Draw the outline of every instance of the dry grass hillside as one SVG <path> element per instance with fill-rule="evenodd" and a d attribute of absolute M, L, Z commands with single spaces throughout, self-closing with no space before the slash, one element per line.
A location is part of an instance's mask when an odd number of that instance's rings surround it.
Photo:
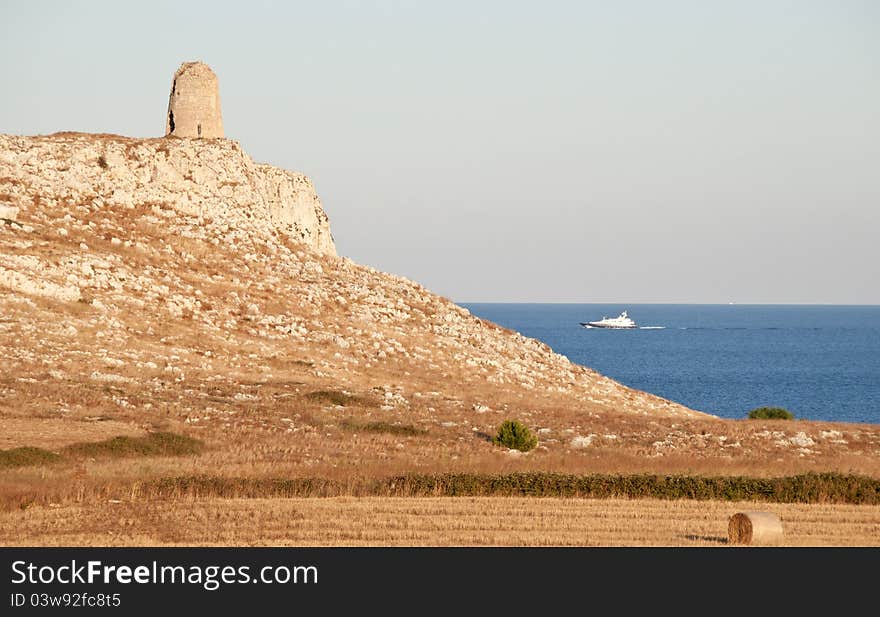
<path fill-rule="evenodd" d="M 135 140 L 113 136 L 66 134 L 47 137 L 6 139 L 0 152 L 0 205 L 16 215 L 0 222 L 0 434 L 0 492 L 6 505 L 69 499 L 114 485 L 132 487 L 145 480 L 175 476 L 362 478 L 417 473 L 547 470 L 572 473 L 629 472 L 783 475 L 812 470 L 852 472 L 880 478 L 880 426 L 813 422 L 722 420 L 625 386 L 565 359 L 541 343 L 482 320 L 411 281 L 312 248 L 297 234 L 273 221 L 270 210 L 286 207 L 282 200 L 261 210 L 235 210 L 198 192 L 198 174 L 182 182 L 177 200 L 164 200 L 144 162 L 149 156 L 173 158 L 180 147 L 195 152 L 190 165 L 218 165 L 213 140 Z M 518 418 L 537 432 L 539 447 L 525 454 L 492 445 L 489 439 L 503 419 Z M 112 175 L 126 178 L 141 174 L 141 189 L 114 197 Z M 198 440 L 198 449 L 148 437 L 160 433 Z M 215 168 L 210 175 L 224 195 L 234 191 Z M 121 438 L 98 448 L 94 443 Z"/>

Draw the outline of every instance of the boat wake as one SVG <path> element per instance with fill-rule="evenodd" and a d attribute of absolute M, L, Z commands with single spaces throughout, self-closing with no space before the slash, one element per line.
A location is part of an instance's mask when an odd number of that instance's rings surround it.
<path fill-rule="evenodd" d="M 641 326 L 637 329 L 646 330 L 661 330 L 667 328 L 664 326 Z"/>
<path fill-rule="evenodd" d="M 769 330 L 818 330 L 821 328 L 815 327 L 793 327 L 787 328 L 775 326 L 754 327 L 738 326 L 719 326 L 715 327 L 693 326 L 680 326 L 676 329 L 683 330 L 704 330 L 721 331 L 748 330 L 753 331 L 760 330 L 764 331 Z"/>

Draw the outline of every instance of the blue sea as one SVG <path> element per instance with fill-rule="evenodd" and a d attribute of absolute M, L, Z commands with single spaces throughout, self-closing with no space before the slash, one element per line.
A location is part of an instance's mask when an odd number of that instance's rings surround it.
<path fill-rule="evenodd" d="M 830 421 L 880 423 L 880 306 L 599 304 L 520 304 L 462 303 L 473 314 L 542 341 L 558 353 L 636 389 L 647 391 L 696 409 L 727 418 L 744 418 L 750 409 L 761 406 L 782 406 L 799 418 Z M 616 316 L 624 309 L 641 328 L 632 330 L 587 329 L 578 324 Z"/>

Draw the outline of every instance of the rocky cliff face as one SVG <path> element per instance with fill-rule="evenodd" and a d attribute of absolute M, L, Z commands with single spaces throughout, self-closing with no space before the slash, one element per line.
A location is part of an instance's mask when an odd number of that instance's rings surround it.
<path fill-rule="evenodd" d="M 131 339 L 160 337 L 181 327 L 200 338 L 198 354 L 220 345 L 238 358 L 250 339 L 261 357 L 300 357 L 316 365 L 317 377 L 331 377 L 335 385 L 394 376 L 415 388 L 460 393 L 468 386 L 552 401 L 560 395 L 571 403 L 621 412 L 689 416 L 696 412 L 648 394 L 635 392 L 555 353 L 545 345 L 471 316 L 466 310 L 412 282 L 336 257 L 328 226 L 311 183 L 304 176 L 252 163 L 233 141 L 131 140 L 75 136 L 40 138 L 1 137 L 0 142 L 0 199 L 19 209 L 16 223 L 0 225 L 0 306 L 5 316 L 18 316 L 0 339 L 0 350 L 8 360 L 26 354 L 29 361 L 42 362 L 83 343 L 100 367 L 112 346 L 122 353 L 143 347 Z M 194 377 L 195 365 L 185 369 L 181 355 L 153 349 L 131 367 L 158 363 Z M 490 392 L 467 404 L 480 408 L 496 395 Z M 16 346 L 17 337 L 26 337 L 28 346 Z"/>
<path fill-rule="evenodd" d="M 299 174 L 253 163 L 236 142 L 226 140 L 136 139 L 100 135 L 60 134 L 43 137 L 0 136 L 0 202 L 18 210 L 17 222 L 0 225 L 0 309 L 12 319 L 0 333 L 0 350 L 5 358 L 41 364 L 79 347 L 97 364 L 86 375 L 105 367 L 105 358 L 134 353 L 124 364 L 136 371 L 146 366 L 162 366 L 169 376 L 195 379 L 200 370 L 217 371 L 216 361 L 202 362 L 202 353 L 216 354 L 222 349 L 256 368 L 261 363 L 240 350 L 253 346 L 258 358 L 296 356 L 315 366 L 315 375 L 338 385 L 396 381 L 407 384 L 391 390 L 403 396 L 406 390 L 448 391 L 462 406 L 482 410 L 487 401 L 521 397 L 545 404 L 565 404 L 618 412 L 684 416 L 701 415 L 674 403 L 630 389 L 567 360 L 539 342 L 475 318 L 465 310 L 409 281 L 336 257 L 328 222 L 309 179 Z M 147 341 L 163 338 L 180 328 L 202 341 L 185 354 L 155 347 Z"/>
<path fill-rule="evenodd" d="M 24 211 L 42 206 L 108 208 L 163 211 L 168 215 L 192 216 L 259 234 L 281 233 L 321 254 L 336 255 L 328 221 L 311 181 L 304 175 L 253 162 L 235 141 L 220 139 L 133 139 L 116 136 L 67 133 L 41 137 L 0 136 L 0 203 Z"/>

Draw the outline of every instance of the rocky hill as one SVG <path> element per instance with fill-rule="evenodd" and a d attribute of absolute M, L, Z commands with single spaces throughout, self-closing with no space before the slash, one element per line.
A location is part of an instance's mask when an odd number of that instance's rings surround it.
<path fill-rule="evenodd" d="M 83 205 L 97 209 L 150 210 L 163 220 L 171 212 L 237 228 L 259 235 L 282 233 L 322 254 L 336 255 L 328 221 L 311 181 L 305 175 L 253 162 L 236 141 L 221 139 L 131 139 L 118 136 L 60 133 L 45 137 L 23 137 L 0 135 L 0 201 L 26 211 L 30 206 Z"/>
<path fill-rule="evenodd" d="M 877 457 L 880 434 L 871 428 L 730 423 L 629 388 L 569 360 L 539 342 L 480 319 L 416 283 L 337 256 L 326 217 L 311 182 L 303 175 L 254 163 L 233 140 L 135 139 L 104 135 L 60 134 L 40 137 L 0 136 L 0 427 L 0 449 L 28 445 L 46 446 L 163 428 L 198 435 L 215 453 L 192 465 L 207 471 L 224 464 L 230 473 L 325 473 L 331 470 L 484 468 L 515 457 L 487 441 L 503 418 L 518 417 L 539 432 L 540 447 L 527 457 L 536 467 L 578 469 L 596 459 L 649 461 L 680 454 L 685 465 L 697 456 L 764 461 L 768 452 L 807 460 L 853 454 Z"/>

